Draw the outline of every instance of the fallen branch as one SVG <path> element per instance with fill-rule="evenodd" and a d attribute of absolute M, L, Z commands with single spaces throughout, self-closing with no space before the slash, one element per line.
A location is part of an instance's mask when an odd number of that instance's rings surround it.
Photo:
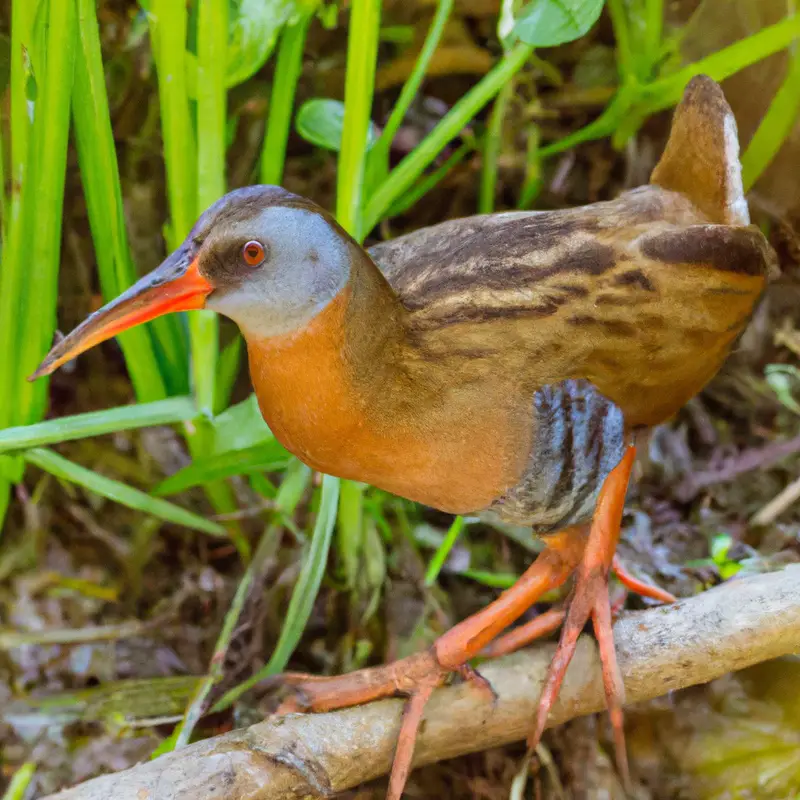
<path fill-rule="evenodd" d="M 725 459 L 716 467 L 694 472 L 686 476 L 673 491 L 675 498 L 681 502 L 688 502 L 698 495 L 705 488 L 722 483 L 727 483 L 748 472 L 767 469 L 788 457 L 800 453 L 800 436 L 785 441 L 773 442 L 763 447 L 747 449 Z"/>
<path fill-rule="evenodd" d="M 286 800 L 295 797 L 327 797 L 389 772 L 403 705 L 399 698 L 326 714 L 279 717 L 196 744 L 119 773 L 104 776 L 51 796 L 49 800 Z M 800 565 L 791 565 L 779 572 L 736 580 L 670 606 L 625 614 L 614 627 L 628 703 L 657 697 L 673 690 L 707 682 L 730 671 L 800 650 Z M 438 689 L 428 706 L 417 750 L 416 764 L 428 763 L 524 739 L 528 735 L 543 678 L 554 648 L 550 643 L 485 664 L 481 670 L 499 694 L 496 706 L 467 684 Z M 596 647 L 591 638 L 583 635 L 551 718 L 551 725 L 604 708 L 604 700 Z"/>

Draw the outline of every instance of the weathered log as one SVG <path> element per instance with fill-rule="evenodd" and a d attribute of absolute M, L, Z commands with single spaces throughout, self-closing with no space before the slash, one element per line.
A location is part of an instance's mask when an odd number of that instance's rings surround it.
<path fill-rule="evenodd" d="M 198 743 L 119 773 L 101 777 L 51 796 L 48 800 L 285 800 L 301 797 L 326 797 L 388 772 L 404 703 L 398 698 L 331 713 L 279 717 Z M 616 622 L 614 631 L 628 702 L 647 700 L 674 690 L 710 681 L 722 675 L 782 655 L 800 652 L 800 565 L 791 565 L 778 572 L 732 581 L 674 605 L 625 614 Z M 480 669 L 499 695 L 495 704 L 469 685 L 460 684 L 439 689 L 429 702 L 417 748 L 416 764 L 428 763 L 520 740 L 528 734 L 542 682 L 554 647 L 547 643 L 486 664 Z M 554 725 L 605 707 L 596 647 L 591 637 L 583 636 L 580 642 L 549 724 Z"/>

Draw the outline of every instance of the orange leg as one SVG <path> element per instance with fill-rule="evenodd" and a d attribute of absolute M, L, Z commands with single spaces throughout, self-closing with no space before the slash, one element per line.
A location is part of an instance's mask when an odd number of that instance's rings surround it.
<path fill-rule="evenodd" d="M 276 682 L 292 687 L 294 693 L 279 707 L 277 714 L 292 711 L 325 711 L 352 706 L 395 695 L 404 695 L 410 698 L 404 713 L 392 770 L 387 800 L 399 800 L 411 768 L 414 744 L 426 703 L 434 689 L 445 681 L 449 674 L 457 672 L 484 691 L 492 691 L 487 683 L 466 665 L 494 638 L 517 619 L 545 593 L 563 584 L 572 573 L 580 560 L 586 544 L 587 526 L 579 526 L 544 537 L 547 546 L 515 584 L 484 609 L 458 624 L 437 639 L 430 649 L 384 666 L 364 669 L 340 676 L 322 677 L 290 672 L 276 678 Z"/>
<path fill-rule="evenodd" d="M 566 615 L 566 611 L 562 608 L 552 608 L 521 625 L 498 637 L 482 650 L 481 656 L 489 658 L 496 658 L 511 653 L 556 630 L 561 626 Z"/>
<path fill-rule="evenodd" d="M 659 587 L 646 583 L 640 580 L 627 571 L 617 555 L 613 555 L 612 568 L 621 584 L 631 591 L 642 596 L 667 604 L 676 602 L 677 598 L 675 596 Z"/>
<path fill-rule="evenodd" d="M 614 728 L 618 765 L 627 782 L 627 770 L 621 712 L 623 689 L 613 645 L 608 579 L 618 541 L 626 491 L 636 450 L 632 445 L 618 466 L 610 473 L 601 490 L 587 540 L 587 526 L 579 526 L 544 537 L 547 546 L 516 583 L 482 611 L 466 619 L 438 638 L 430 649 L 380 667 L 364 669 L 341 676 L 321 677 L 292 672 L 277 677 L 278 682 L 293 687 L 293 694 L 277 711 L 329 711 L 401 694 L 411 698 L 404 712 L 386 800 L 399 800 L 411 768 L 414 745 L 426 703 L 435 688 L 443 684 L 449 674 L 456 671 L 485 691 L 492 691 L 486 682 L 466 664 L 477 655 L 510 651 L 502 643 L 513 642 L 514 630 L 495 645 L 489 644 L 547 592 L 563 584 L 578 566 L 577 579 L 567 612 L 553 610 L 520 628 L 543 635 L 565 620 L 562 635 L 541 696 L 532 744 L 538 743 L 584 624 L 591 615 L 599 645 L 607 700 Z M 625 584 L 661 600 L 658 590 L 641 583 L 620 568 Z"/>
<path fill-rule="evenodd" d="M 527 622 L 494 639 L 481 653 L 482 657 L 495 658 L 514 652 L 551 633 L 561 626 L 566 615 L 566 609 L 559 607 L 550 609 Z M 659 587 L 645 583 L 630 574 L 622 564 L 616 554 L 612 562 L 612 569 L 620 582 L 625 588 L 639 595 L 665 603 L 676 602 L 675 596 Z M 616 602 L 611 604 L 612 618 L 624 607 L 625 593 Z"/>
<path fill-rule="evenodd" d="M 622 706 L 624 699 L 624 690 L 614 648 L 608 578 L 619 536 L 625 497 L 635 454 L 635 447 L 631 444 L 619 465 L 610 473 L 601 490 L 592 523 L 588 541 L 576 574 L 576 579 L 558 646 L 550 665 L 539 703 L 534 731 L 529 740 L 529 748 L 534 748 L 539 742 L 577 644 L 578 638 L 586 622 L 591 616 L 599 648 L 605 694 L 614 733 L 617 764 L 624 781 L 629 786 L 629 777 L 623 727 Z"/>

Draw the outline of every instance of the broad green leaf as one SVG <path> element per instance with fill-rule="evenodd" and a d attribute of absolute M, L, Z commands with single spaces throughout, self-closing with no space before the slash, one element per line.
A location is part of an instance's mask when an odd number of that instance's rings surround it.
<path fill-rule="evenodd" d="M 296 130 L 304 139 L 317 146 L 337 152 L 341 149 L 344 120 L 344 104 L 338 100 L 315 98 L 305 102 L 297 114 L 296 123 Z M 366 147 L 370 148 L 377 140 L 379 135 L 376 126 L 370 122 Z"/>
<path fill-rule="evenodd" d="M 192 419 L 198 414 L 192 397 L 178 397 L 148 403 L 125 406 L 59 418 L 26 426 L 19 426 L 0 431 L 0 453 L 20 449 L 140 428 L 171 424 Z"/>
<path fill-rule="evenodd" d="M 188 527 L 214 536 L 227 536 L 226 529 L 220 525 L 162 499 L 152 497 L 141 491 L 76 464 L 50 450 L 43 448 L 34 448 L 25 452 L 25 460 L 60 479 L 79 485 L 92 492 L 113 501 L 171 523 Z"/>
<path fill-rule="evenodd" d="M 155 487 L 153 494 L 157 496 L 174 494 L 192 487 L 234 476 L 283 469 L 289 463 L 290 455 L 275 438 L 264 443 L 240 450 L 233 450 L 203 458 L 198 458 L 185 468 L 180 470 Z"/>
<path fill-rule="evenodd" d="M 241 83 L 248 79 L 260 69 L 269 57 L 275 46 L 279 32 L 285 24 L 297 21 L 301 16 L 313 13 L 318 3 L 313 0 L 233 0 L 230 9 L 228 57 L 226 82 L 229 88 Z"/>
<path fill-rule="evenodd" d="M 585 35 L 599 18 L 605 0 L 532 0 L 520 12 L 514 30 L 514 35 L 523 42 L 534 47 L 551 47 L 573 41 Z"/>

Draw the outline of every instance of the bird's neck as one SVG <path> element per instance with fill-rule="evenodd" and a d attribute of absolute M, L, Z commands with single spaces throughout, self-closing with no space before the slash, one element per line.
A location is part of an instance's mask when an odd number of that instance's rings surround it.
<path fill-rule="evenodd" d="M 303 328 L 287 334 L 260 339 L 246 335 L 251 376 L 263 416 L 277 437 L 289 450 L 314 467 L 324 470 L 331 458 L 338 458 L 345 438 L 357 431 L 364 433 L 380 425 L 379 416 L 391 413 L 387 407 L 403 340 L 403 309 L 391 288 L 372 262 L 366 258 L 355 263 L 346 286 Z"/>

